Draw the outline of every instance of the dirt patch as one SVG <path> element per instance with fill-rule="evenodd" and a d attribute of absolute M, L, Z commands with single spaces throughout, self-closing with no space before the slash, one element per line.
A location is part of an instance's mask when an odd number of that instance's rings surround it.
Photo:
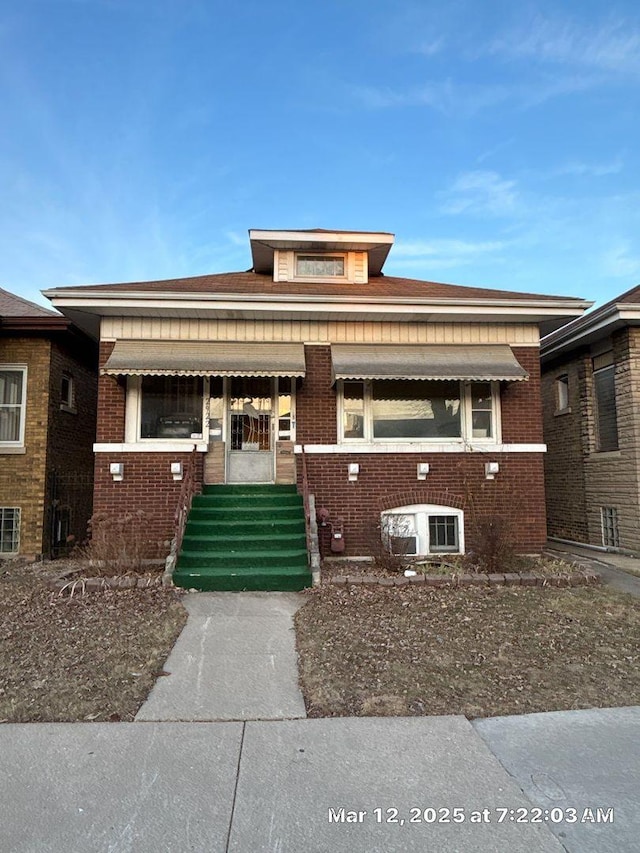
<path fill-rule="evenodd" d="M 48 589 L 47 580 L 60 574 L 62 564 L 57 562 L 27 565 L 11 561 L 0 564 L 0 722 L 131 720 L 148 694 L 186 620 L 186 613 L 175 590 L 163 588 L 106 590 L 94 595 L 61 595 Z"/>
<path fill-rule="evenodd" d="M 435 590 L 422 587 L 339 587 L 328 585 L 307 592 L 308 602 L 296 614 L 297 641 L 300 658 L 300 679 L 309 717 L 463 714 L 470 718 L 498 715 L 582 708 L 640 704 L 640 601 L 597 587 L 562 589 L 512 587 L 448 589 Z"/>

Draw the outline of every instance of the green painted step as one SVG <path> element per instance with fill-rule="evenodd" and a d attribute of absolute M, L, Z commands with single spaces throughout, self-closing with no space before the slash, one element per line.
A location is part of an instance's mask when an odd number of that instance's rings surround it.
<path fill-rule="evenodd" d="M 204 486 L 203 494 L 194 497 L 173 579 L 177 586 L 207 590 L 300 590 L 311 584 L 308 560 L 302 499 L 294 485 L 250 484 Z"/>

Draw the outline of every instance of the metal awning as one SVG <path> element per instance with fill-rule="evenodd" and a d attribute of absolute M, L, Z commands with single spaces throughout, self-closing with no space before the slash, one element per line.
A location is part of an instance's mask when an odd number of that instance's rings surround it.
<path fill-rule="evenodd" d="M 297 377 L 305 375 L 304 345 L 295 343 L 248 343 L 191 342 L 168 340 L 118 340 L 101 373 L 112 375 L 227 376 L 261 376 Z"/>
<path fill-rule="evenodd" d="M 331 348 L 334 380 L 338 379 L 473 380 L 479 381 L 500 380 L 528 380 L 528 374 L 519 363 L 508 345 L 336 345 Z"/>

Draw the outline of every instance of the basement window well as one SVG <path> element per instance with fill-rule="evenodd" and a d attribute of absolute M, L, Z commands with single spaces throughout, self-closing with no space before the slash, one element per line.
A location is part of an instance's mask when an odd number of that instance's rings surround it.
<path fill-rule="evenodd" d="M 387 510 L 381 514 L 381 534 L 384 547 L 391 554 L 411 556 L 423 556 L 447 553 L 464 554 L 464 512 L 456 508 L 437 505 L 410 505 Z"/>

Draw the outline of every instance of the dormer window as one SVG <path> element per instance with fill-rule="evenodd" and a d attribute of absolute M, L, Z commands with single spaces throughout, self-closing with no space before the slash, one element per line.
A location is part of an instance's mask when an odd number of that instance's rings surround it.
<path fill-rule="evenodd" d="M 295 273 L 296 277 L 307 278 L 345 278 L 345 257 L 341 255 L 297 254 L 295 260 Z"/>

